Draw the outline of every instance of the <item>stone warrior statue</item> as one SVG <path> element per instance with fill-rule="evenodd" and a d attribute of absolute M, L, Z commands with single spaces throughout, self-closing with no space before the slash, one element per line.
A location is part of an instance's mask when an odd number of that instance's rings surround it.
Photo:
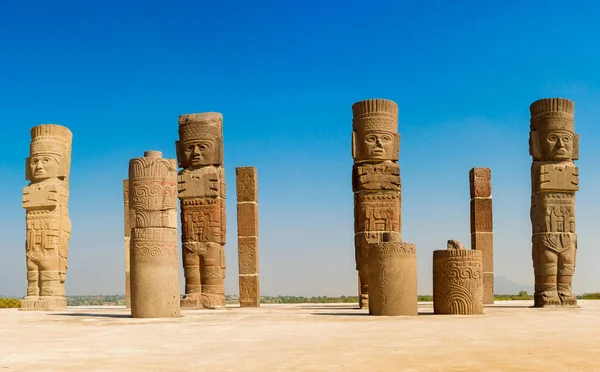
<path fill-rule="evenodd" d="M 576 305 L 577 301 L 571 290 L 572 278 L 574 274 L 577 243 L 577 237 L 575 233 L 575 194 L 579 185 L 578 169 L 572 161 L 578 159 L 579 137 L 574 132 L 574 103 L 570 100 L 558 98 L 536 100 L 530 107 L 531 116 L 530 125 L 530 154 L 534 160 L 531 167 L 532 185 L 531 211 L 532 233 L 532 254 L 535 278 L 534 306 L 539 307 Z"/>
<path fill-rule="evenodd" d="M 180 115 L 179 120 L 179 140 L 176 144 L 178 163 L 183 169 L 178 174 L 178 195 L 181 207 L 182 237 L 182 248 L 185 283 L 185 295 L 182 301 L 181 308 L 218 308 L 225 307 L 224 281 L 226 269 L 224 248 L 226 232 L 225 197 L 226 193 L 223 161 L 222 114 L 209 112 L 200 114 Z"/>
<path fill-rule="evenodd" d="M 64 286 L 67 268 L 68 244 L 71 232 L 71 224 L 68 214 L 69 187 L 68 183 L 70 164 L 72 133 L 67 127 L 51 124 L 42 124 L 31 129 L 30 157 L 26 159 L 26 179 L 31 183 L 23 189 L 23 207 L 26 211 L 26 256 L 28 287 L 26 296 L 21 302 L 21 310 L 57 310 L 66 308 L 66 302 Z"/>
<path fill-rule="evenodd" d="M 398 132 L 398 106 L 394 101 L 383 99 L 372 99 L 357 102 L 352 106 L 353 116 L 352 151 L 354 161 L 352 179 L 354 195 L 355 245 L 356 268 L 359 275 L 360 308 L 368 307 L 368 297 L 369 259 L 368 248 L 370 244 L 384 241 L 382 236 L 398 235 L 389 239 L 401 242 L 401 185 L 399 165 L 398 166 L 400 136 Z"/>

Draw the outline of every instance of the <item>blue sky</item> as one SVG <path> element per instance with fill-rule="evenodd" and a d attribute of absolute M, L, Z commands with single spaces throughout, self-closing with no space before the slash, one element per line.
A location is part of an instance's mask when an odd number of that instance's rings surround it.
<path fill-rule="evenodd" d="M 419 264 L 419 293 L 431 294 L 431 251 L 445 248 L 447 239 L 457 239 L 470 246 L 468 171 L 474 166 L 492 167 L 495 241 L 495 272 L 530 287 L 533 281 L 530 241 L 529 203 L 530 191 L 528 144 L 529 104 L 539 98 L 558 96 L 575 100 L 576 130 L 581 136 L 580 187 L 577 199 L 578 260 L 573 290 L 578 293 L 600 290 L 597 266 L 600 256 L 595 234 L 600 198 L 593 187 L 600 182 L 600 159 L 598 126 L 600 91 L 599 4 L 589 1 L 527 1 L 484 2 L 308 1 L 146 2 L 86 1 L 21 1 L 0 5 L 0 108 L 2 124 L 0 172 L 0 254 L 0 294 L 22 296 L 26 291 L 25 240 L 25 211 L 20 207 L 30 127 L 43 123 L 59 123 L 73 131 L 70 213 L 73 223 L 67 283 L 68 295 L 124 293 L 122 179 L 127 177 L 127 162 L 148 149 L 161 150 L 166 157 L 174 157 L 178 115 L 216 110 L 224 115 L 225 160 L 228 204 L 227 293 L 237 293 L 237 250 L 235 206 L 235 167 L 252 165 L 258 168 L 259 182 L 261 290 L 266 295 L 354 295 L 357 287 L 354 263 L 351 170 L 351 105 L 358 100 L 380 97 L 395 100 L 400 107 L 400 160 L 403 189 L 403 239 L 416 244 Z"/>

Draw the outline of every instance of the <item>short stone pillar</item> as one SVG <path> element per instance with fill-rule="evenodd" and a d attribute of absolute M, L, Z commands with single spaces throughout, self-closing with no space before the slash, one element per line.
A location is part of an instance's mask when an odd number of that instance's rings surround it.
<path fill-rule="evenodd" d="M 398 316 L 405 315 L 412 316 L 418 314 L 417 263 L 416 256 L 416 248 L 414 244 L 397 241 L 388 241 L 392 239 L 384 234 L 384 242 L 371 243 L 368 245 L 369 253 L 369 315 L 376 315 Z M 393 236 L 397 234 L 388 234 Z"/>
<path fill-rule="evenodd" d="M 168 318 L 180 316 L 180 297 L 178 255 L 177 214 L 177 174 L 176 161 L 172 159 L 163 159 L 160 151 L 145 151 L 144 157 L 132 159 L 129 164 L 129 206 L 132 210 L 131 221 L 130 260 L 131 310 L 133 318 Z"/>
<path fill-rule="evenodd" d="M 460 315 L 483 314 L 483 283 L 482 252 L 478 250 L 466 250 L 460 243 L 450 240 L 448 244 L 448 250 L 437 250 L 433 252 L 433 292 L 434 314 Z"/>
<path fill-rule="evenodd" d="M 238 255 L 239 285 L 240 307 L 260 307 L 260 302 L 259 268 L 258 255 L 258 207 L 257 203 L 258 195 L 257 172 L 255 167 L 236 167 L 236 176 L 237 210 L 238 242 Z"/>

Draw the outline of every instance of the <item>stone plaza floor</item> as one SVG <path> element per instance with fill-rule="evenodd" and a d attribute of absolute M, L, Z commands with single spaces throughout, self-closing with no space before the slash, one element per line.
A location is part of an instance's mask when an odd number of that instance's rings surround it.
<path fill-rule="evenodd" d="M 229 308 L 217 311 L 183 311 L 183 317 L 176 319 L 130 319 L 128 310 L 118 307 L 74 307 L 62 312 L 20 312 L 15 309 L 0 309 L 0 371 L 325 371 L 600 371 L 600 301 L 579 301 L 580 308 L 566 309 L 532 309 L 530 301 L 502 301 L 484 308 L 485 314 L 477 316 L 433 316 L 431 303 L 419 304 L 420 317 L 370 317 L 355 304 L 318 304 L 264 305 L 256 309 Z"/>

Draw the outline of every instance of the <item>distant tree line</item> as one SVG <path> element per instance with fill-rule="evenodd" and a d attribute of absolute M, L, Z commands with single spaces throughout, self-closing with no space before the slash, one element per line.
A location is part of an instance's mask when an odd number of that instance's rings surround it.
<path fill-rule="evenodd" d="M 280 295 L 276 296 L 261 296 L 261 303 L 266 304 L 283 304 L 306 303 L 358 303 L 358 296 L 341 296 L 337 297 L 321 296 L 306 297 L 302 296 L 287 296 Z M 97 295 L 95 296 L 67 296 L 67 306 L 125 306 L 125 295 Z M 507 300 L 533 300 L 533 295 L 528 294 L 527 291 L 520 291 L 517 295 L 505 294 L 498 294 L 494 296 L 496 301 Z M 0 308 L 20 308 L 20 299 L 14 298 L 0 297 Z M 578 299 L 589 300 L 600 300 L 600 292 L 598 293 L 588 293 L 577 296 Z M 422 295 L 417 297 L 419 302 L 433 302 L 433 296 L 429 295 Z M 236 295 L 227 295 L 226 298 L 227 303 L 239 303 L 239 297 Z"/>

